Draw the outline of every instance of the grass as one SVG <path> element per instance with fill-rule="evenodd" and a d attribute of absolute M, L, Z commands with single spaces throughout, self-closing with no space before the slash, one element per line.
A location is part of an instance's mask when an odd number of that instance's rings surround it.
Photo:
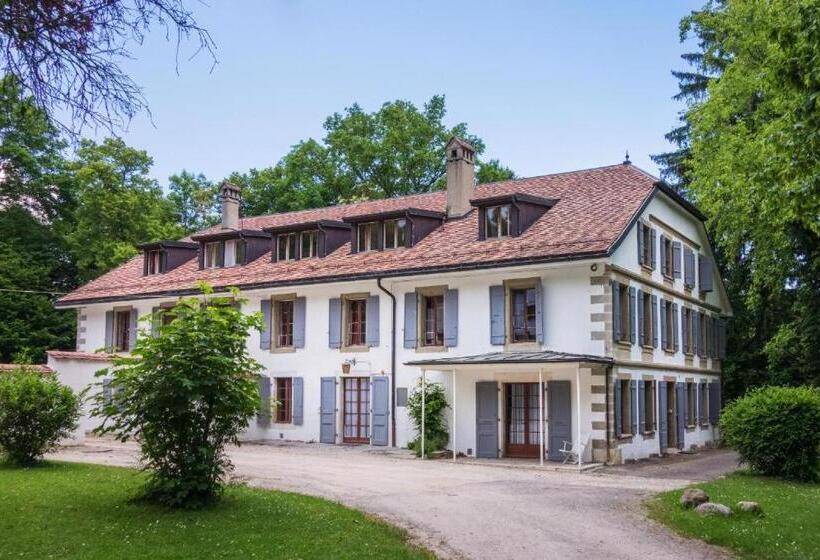
<path fill-rule="evenodd" d="M 403 531 L 356 511 L 328 501 L 298 494 L 230 486 L 219 505 L 200 511 L 173 511 L 135 501 L 144 478 L 141 472 L 130 469 L 66 463 L 49 462 L 28 470 L 0 465 L 0 559 L 193 559 L 213 558 L 226 559 L 392 558 L 401 559 L 433 558 L 430 554 L 410 545 Z"/>
<path fill-rule="evenodd" d="M 727 517 L 700 515 L 691 510 L 683 510 L 679 503 L 682 490 L 661 493 L 647 503 L 650 517 L 668 526 L 681 535 L 698 538 L 710 543 L 732 549 L 740 558 L 753 559 L 771 558 L 786 559 L 820 559 L 820 485 L 790 482 L 738 472 L 727 477 L 696 486 L 705 490 L 713 502 L 725 504 L 733 509 L 734 515 Z M 763 509 L 763 516 L 736 511 L 736 503 L 742 500 L 757 501 Z"/>

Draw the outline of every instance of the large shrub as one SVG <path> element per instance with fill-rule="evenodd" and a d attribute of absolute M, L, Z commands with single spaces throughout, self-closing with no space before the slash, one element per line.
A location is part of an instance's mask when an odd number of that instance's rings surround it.
<path fill-rule="evenodd" d="M 21 465 L 30 465 L 35 463 L 61 439 L 69 436 L 72 430 L 77 426 L 80 399 L 70 388 L 59 383 L 53 375 L 43 374 L 21 366 L 20 370 L 7 373 L 0 373 L 0 448 L 12 462 Z"/>
<path fill-rule="evenodd" d="M 422 392 L 425 396 L 424 409 L 425 455 L 444 449 L 448 442 L 449 436 L 445 421 L 444 411 L 448 406 L 444 389 L 441 384 L 426 382 L 424 392 L 420 379 L 415 389 L 408 398 L 407 407 L 409 414 L 417 433 L 422 434 Z M 409 448 L 416 451 L 417 456 L 421 456 L 421 438 L 419 436 L 408 444 Z"/>
<path fill-rule="evenodd" d="M 738 451 L 740 458 L 756 472 L 790 479 L 811 481 L 820 478 L 820 388 L 807 387 L 764 387 L 756 389 L 724 408 L 720 422 L 721 435 L 726 442 Z"/>
<path fill-rule="evenodd" d="M 98 393 L 95 415 L 104 417 L 99 433 L 114 433 L 122 442 L 132 437 L 139 441 L 144 468 L 149 474 L 145 498 L 171 507 L 197 507 L 210 502 L 219 496 L 226 472 L 232 467 L 224 448 L 228 443 L 238 443 L 238 436 L 259 408 L 258 373 L 262 367 L 248 355 L 246 344 L 250 328 L 261 328 L 260 314 L 244 315 L 232 304 L 238 301 L 238 291 L 233 291 L 233 298 L 212 297 L 210 289 L 204 288 L 206 297 L 181 299 L 170 311 L 172 321 L 164 326 L 154 316 L 155 334 L 139 336 L 131 357 L 115 357 L 113 367 L 97 374 L 110 378 L 109 390 Z"/>

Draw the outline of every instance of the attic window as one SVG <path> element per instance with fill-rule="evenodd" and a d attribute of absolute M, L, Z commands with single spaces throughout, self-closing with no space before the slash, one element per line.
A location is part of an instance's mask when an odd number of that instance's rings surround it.
<path fill-rule="evenodd" d="M 220 248 L 221 244 L 220 242 L 212 242 L 208 243 L 205 243 L 204 252 L 204 268 L 208 269 L 212 268 L 216 268 L 220 266 L 219 261 Z"/>
<path fill-rule="evenodd" d="M 358 252 L 364 252 L 379 249 L 379 222 L 369 222 L 365 223 L 359 224 L 358 229 Z"/>
<path fill-rule="evenodd" d="M 485 231 L 485 236 L 487 239 L 494 238 L 500 238 L 510 236 L 510 205 L 501 205 L 499 206 L 490 206 L 486 208 Z"/>
<path fill-rule="evenodd" d="M 391 249 L 399 247 L 404 247 L 406 244 L 406 219 L 400 219 L 385 220 L 384 224 L 385 242 L 385 249 Z"/>
<path fill-rule="evenodd" d="M 302 259 L 317 257 L 319 252 L 318 250 L 319 244 L 319 234 L 318 230 L 312 230 L 310 231 L 305 231 L 301 233 L 301 257 Z"/>
<path fill-rule="evenodd" d="M 147 275 L 154 275 L 162 273 L 161 266 L 161 250 L 151 250 L 146 253 L 147 265 Z"/>
<path fill-rule="evenodd" d="M 284 261 L 296 259 L 297 255 L 297 236 L 294 232 L 290 234 L 283 234 L 278 236 L 277 260 Z"/>

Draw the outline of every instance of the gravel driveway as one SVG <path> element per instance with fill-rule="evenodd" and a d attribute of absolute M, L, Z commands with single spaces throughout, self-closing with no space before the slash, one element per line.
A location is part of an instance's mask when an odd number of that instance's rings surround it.
<path fill-rule="evenodd" d="M 700 542 L 682 539 L 646 519 L 641 510 L 640 501 L 655 492 L 684 486 L 698 479 L 716 477 L 735 468 L 735 455 L 728 451 L 715 451 L 628 467 L 606 468 L 593 473 L 556 472 L 534 468 L 499 467 L 476 464 L 454 464 L 446 460 L 419 461 L 401 452 L 384 453 L 358 447 L 279 443 L 268 445 L 245 445 L 231 451 L 237 476 L 254 486 L 287 490 L 329 498 L 376 515 L 407 529 L 415 540 L 445 558 L 514 559 L 544 558 L 671 559 L 726 558 L 726 553 Z M 102 440 L 89 440 L 85 445 L 65 448 L 56 453 L 56 459 L 115 465 L 135 465 L 135 447 Z"/>

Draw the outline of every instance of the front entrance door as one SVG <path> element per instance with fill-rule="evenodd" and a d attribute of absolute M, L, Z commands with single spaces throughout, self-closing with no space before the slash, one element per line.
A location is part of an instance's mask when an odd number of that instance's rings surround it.
<path fill-rule="evenodd" d="M 511 383 L 505 384 L 506 392 L 506 457 L 538 457 L 540 446 L 541 428 L 539 424 L 539 406 L 538 383 Z"/>
<path fill-rule="evenodd" d="M 343 443 L 369 443 L 370 433 L 370 416 L 369 412 L 370 404 L 370 380 L 366 377 L 344 377 L 343 382 Z"/>
<path fill-rule="evenodd" d="M 572 413 L 571 386 L 570 381 L 549 381 L 547 385 L 548 436 L 548 459 L 554 461 L 560 461 L 564 458 L 560 451 L 565 441 L 572 442 Z"/>
<path fill-rule="evenodd" d="M 476 457 L 483 458 L 498 458 L 498 386 L 496 381 L 476 382 L 476 439 L 477 443 L 476 452 Z"/>

